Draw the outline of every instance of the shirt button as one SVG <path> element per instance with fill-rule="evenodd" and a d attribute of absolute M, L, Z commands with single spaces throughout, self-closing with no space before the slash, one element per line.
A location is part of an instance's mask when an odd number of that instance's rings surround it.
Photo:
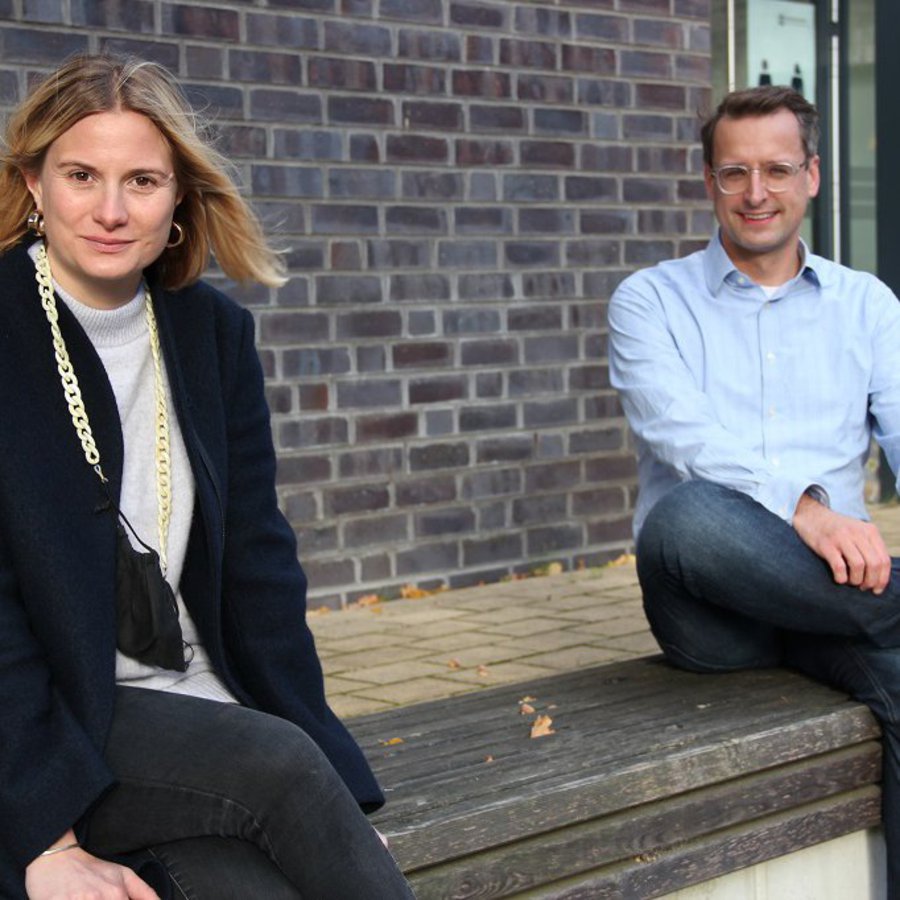
<path fill-rule="evenodd" d="M 780 465 L 780 458 L 776 456 L 772 458 L 771 462 L 772 462 L 773 467 L 778 468 Z"/>
<path fill-rule="evenodd" d="M 771 362 L 772 360 L 773 362 L 776 358 L 776 354 L 773 352 L 769 351 L 766 355 L 766 359 Z"/>

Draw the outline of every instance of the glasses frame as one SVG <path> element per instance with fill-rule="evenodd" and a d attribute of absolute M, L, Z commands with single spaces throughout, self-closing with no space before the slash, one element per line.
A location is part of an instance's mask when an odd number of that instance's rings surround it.
<path fill-rule="evenodd" d="M 789 161 L 774 161 L 758 167 L 751 167 L 740 164 L 726 164 L 710 170 L 718 189 L 723 195 L 732 196 L 746 192 L 750 186 L 752 175 L 755 171 L 759 175 L 765 190 L 771 193 L 782 193 L 788 191 L 797 175 L 804 169 L 808 169 L 810 160 L 806 159 L 800 164 Z M 748 180 L 745 186 L 736 190 L 725 189 L 720 179 L 721 171 L 734 169 L 742 170 Z M 773 166 L 789 166 L 792 170 L 786 183 L 782 186 L 771 186 L 766 179 L 766 169 Z"/>

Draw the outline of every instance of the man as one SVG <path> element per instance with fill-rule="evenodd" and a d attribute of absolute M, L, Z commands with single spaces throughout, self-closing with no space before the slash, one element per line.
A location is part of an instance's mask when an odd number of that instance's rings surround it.
<path fill-rule="evenodd" d="M 900 305 L 892 292 L 873 276 L 851 270 L 811 254 L 799 235 L 804 215 L 820 184 L 817 113 L 800 95 L 787 88 L 765 86 L 729 94 L 702 128 L 706 186 L 720 227 L 706 250 L 631 275 L 616 292 L 610 306 L 611 374 L 638 443 L 640 491 L 635 519 L 638 570 L 651 629 L 670 662 L 703 673 L 786 664 L 845 690 L 871 707 L 884 726 L 884 817 L 889 863 L 889 897 L 900 898 L 900 558 L 892 561 L 877 528 L 868 522 L 863 499 L 864 469 L 873 430 L 895 471 L 900 470 Z"/>

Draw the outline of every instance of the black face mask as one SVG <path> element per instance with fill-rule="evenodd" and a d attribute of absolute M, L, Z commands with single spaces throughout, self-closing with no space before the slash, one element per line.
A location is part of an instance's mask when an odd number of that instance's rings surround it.
<path fill-rule="evenodd" d="M 117 526 L 116 607 L 117 629 L 117 647 L 122 653 L 143 663 L 183 672 L 187 667 L 176 599 L 172 590 L 162 573 L 158 554 L 138 537 L 128 520 L 119 511 Z M 145 551 L 135 550 L 121 521 L 126 524 Z"/>

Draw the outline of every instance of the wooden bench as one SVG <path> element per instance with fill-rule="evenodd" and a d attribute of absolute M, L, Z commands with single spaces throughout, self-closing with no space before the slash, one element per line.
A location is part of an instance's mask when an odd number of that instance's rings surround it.
<path fill-rule="evenodd" d="M 391 847 L 420 899 L 477 897 L 618 898 L 633 900 L 656 897 L 880 823 L 880 730 L 868 709 L 795 673 L 774 669 L 708 677 L 677 671 L 654 657 L 603 666 L 352 719 L 349 723 L 388 792 L 389 804 L 373 820 L 391 839 Z M 551 716 L 554 734 L 530 738 L 530 724 L 540 713 Z M 525 698 L 534 712 L 520 713 Z"/>

